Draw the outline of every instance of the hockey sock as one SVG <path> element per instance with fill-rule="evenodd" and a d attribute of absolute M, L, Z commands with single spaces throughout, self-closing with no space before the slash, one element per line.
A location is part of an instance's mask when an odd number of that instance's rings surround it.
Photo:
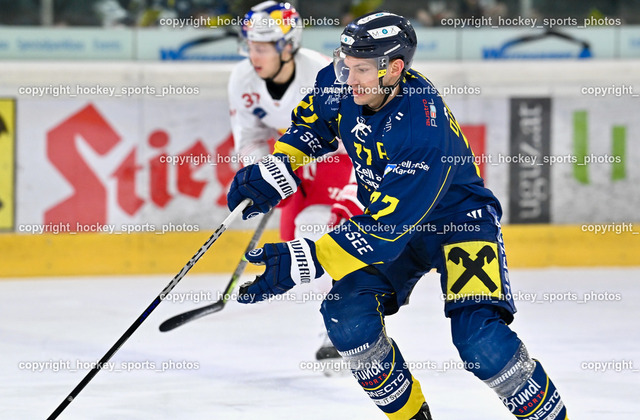
<path fill-rule="evenodd" d="M 501 398 L 504 404 L 516 418 L 530 420 L 568 420 L 565 406 L 554 384 L 547 375 L 539 361 L 530 358 L 523 343 L 518 350 L 508 365 L 493 377 L 485 381 Z"/>
<path fill-rule="evenodd" d="M 373 345 L 342 352 L 340 353 L 349 364 L 353 375 L 374 403 L 392 420 L 405 420 L 416 414 L 420 409 L 425 401 L 418 381 L 411 375 L 397 346 L 389 337 L 382 333 Z"/>

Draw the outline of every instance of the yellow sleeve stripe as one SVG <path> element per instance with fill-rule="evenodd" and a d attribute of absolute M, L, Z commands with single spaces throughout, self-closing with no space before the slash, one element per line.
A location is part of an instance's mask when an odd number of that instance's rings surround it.
<path fill-rule="evenodd" d="M 302 108 L 302 109 L 306 109 L 310 107 L 311 107 L 311 110 L 313 110 L 313 95 L 310 95 L 309 97 L 309 101 L 308 103 L 304 101 L 304 99 L 301 100 L 298 106 Z"/>
<path fill-rule="evenodd" d="M 369 265 L 354 257 L 343 249 L 329 234 L 325 234 L 320 239 L 315 242 L 316 248 L 316 254 L 319 262 L 332 279 L 339 280 L 348 274 Z"/>
<path fill-rule="evenodd" d="M 318 115 L 315 113 L 308 117 L 302 116 L 299 117 L 305 122 L 311 124 L 318 120 Z"/>
<path fill-rule="evenodd" d="M 283 142 L 277 141 L 274 146 L 274 153 L 282 153 L 290 157 L 290 161 L 292 168 L 294 171 L 305 164 L 310 162 L 312 159 L 307 155 L 303 152 L 293 146 Z"/>
<path fill-rule="evenodd" d="M 298 108 L 307 109 L 311 111 L 311 116 L 299 116 L 304 122 L 311 124 L 317 120 L 319 116 L 315 112 L 313 106 L 313 95 L 310 95 L 308 104 L 304 99 L 300 101 L 299 105 L 294 110 L 294 116 L 298 116 Z"/>
<path fill-rule="evenodd" d="M 309 126 L 305 124 L 299 123 L 292 123 L 292 125 L 296 126 L 300 126 L 305 127 L 311 130 L 313 129 Z"/>
<path fill-rule="evenodd" d="M 393 242 L 400 238 L 405 234 L 410 231 L 414 230 L 416 225 L 418 225 L 426 216 L 430 212 L 432 208 L 435 204 L 445 185 L 447 181 L 451 168 L 449 167 L 444 180 L 440 188 L 433 201 L 429 207 L 419 220 L 403 233 L 393 239 L 389 239 L 378 236 L 365 231 L 356 223 L 350 220 L 351 222 L 355 224 L 362 233 L 384 241 Z"/>

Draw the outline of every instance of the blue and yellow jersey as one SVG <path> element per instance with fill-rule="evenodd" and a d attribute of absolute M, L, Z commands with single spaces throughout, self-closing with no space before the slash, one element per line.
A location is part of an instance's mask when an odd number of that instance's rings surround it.
<path fill-rule="evenodd" d="M 472 210 L 487 204 L 500 205 L 491 191 L 485 188 L 468 142 L 454 116 L 430 81 L 418 72 L 410 68 L 400 85 L 400 93 L 378 112 L 366 112 L 362 106 L 356 105 L 348 86 L 336 84 L 332 65 L 318 72 L 314 91 L 308 94 L 292 112 L 292 125 L 276 144 L 274 153 L 283 153 L 290 156 L 293 168 L 336 149 L 341 139 L 354 165 L 358 186 L 358 198 L 366 209 L 365 214 L 354 217 L 315 242 L 319 261 L 332 278 L 337 280 L 349 273 L 371 264 L 385 264 L 394 260 L 407 245 L 412 236 L 424 231 L 420 226 L 455 213 Z"/>

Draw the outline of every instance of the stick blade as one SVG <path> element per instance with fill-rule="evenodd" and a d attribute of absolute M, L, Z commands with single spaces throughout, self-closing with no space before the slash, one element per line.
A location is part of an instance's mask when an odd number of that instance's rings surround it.
<path fill-rule="evenodd" d="M 183 313 L 177 315 L 164 321 L 159 327 L 160 332 L 168 332 L 187 323 L 213 313 L 221 311 L 224 307 L 226 302 L 222 301 L 218 301 L 210 305 Z"/>

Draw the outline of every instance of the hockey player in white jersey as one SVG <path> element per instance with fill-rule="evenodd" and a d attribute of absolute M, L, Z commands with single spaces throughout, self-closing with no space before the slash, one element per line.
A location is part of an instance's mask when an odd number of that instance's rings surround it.
<path fill-rule="evenodd" d="M 267 139 L 278 138 L 291 124 L 291 111 L 314 85 L 316 73 L 329 63 L 330 59 L 317 52 L 301 47 L 302 31 L 302 24 L 296 10 L 288 6 L 271 1 L 266 1 L 256 6 L 245 16 L 241 36 L 241 54 L 249 57 L 237 65 L 232 72 L 228 87 L 235 151 L 244 156 L 251 156 L 257 160 L 271 152 Z"/>
<path fill-rule="evenodd" d="M 291 124 L 291 112 L 307 94 L 313 90 L 317 72 L 331 62 L 330 58 L 301 46 L 303 24 L 299 14 L 290 4 L 265 1 L 253 7 L 244 17 L 241 35 L 241 54 L 248 56 L 233 69 L 228 86 L 228 92 L 235 153 L 242 157 L 243 162 L 255 162 L 272 152 L 274 140 L 280 137 Z M 289 241 L 299 236 L 315 240 L 325 233 L 330 222 L 332 205 L 339 202 L 338 196 L 344 185 L 348 184 L 351 173 L 351 162 L 343 149 L 321 161 L 309 164 L 296 174 L 302 181 L 298 192 L 281 205 L 280 232 L 282 240 Z M 316 355 L 318 359 L 340 359 L 328 337 Z M 326 275 L 324 281 L 316 287 L 318 292 L 327 292 L 331 287 L 331 278 Z"/>

